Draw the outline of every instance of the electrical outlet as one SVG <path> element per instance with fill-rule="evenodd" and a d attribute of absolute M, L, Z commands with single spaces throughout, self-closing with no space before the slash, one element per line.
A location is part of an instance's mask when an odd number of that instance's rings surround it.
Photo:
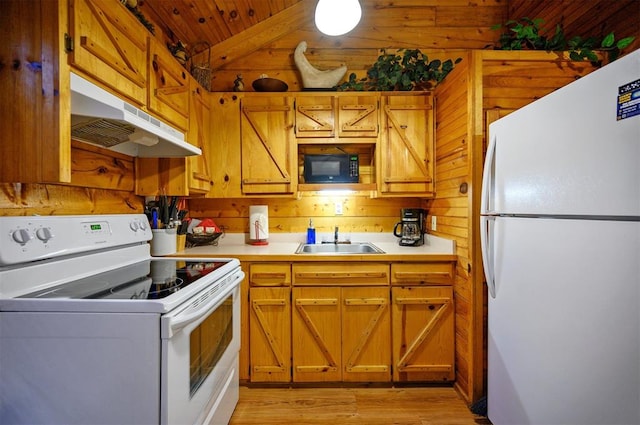
<path fill-rule="evenodd" d="M 339 202 L 336 202 L 335 205 L 335 215 L 342 215 L 343 213 L 343 204 Z"/>
<path fill-rule="evenodd" d="M 431 230 L 434 231 L 437 229 L 437 218 L 435 215 L 431 217 Z"/>

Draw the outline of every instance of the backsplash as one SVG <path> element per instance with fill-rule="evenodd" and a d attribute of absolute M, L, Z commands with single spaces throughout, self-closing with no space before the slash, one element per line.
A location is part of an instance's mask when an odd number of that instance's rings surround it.
<path fill-rule="evenodd" d="M 311 218 L 318 233 L 332 232 L 335 226 L 339 227 L 341 233 L 351 233 L 392 232 L 395 223 L 399 221 L 401 208 L 423 207 L 423 200 L 416 198 L 370 198 L 369 192 L 355 192 L 350 194 L 330 195 L 323 192 L 305 192 L 297 198 L 260 198 L 246 199 L 242 198 L 224 199 L 190 199 L 189 204 L 189 216 L 197 218 L 212 218 L 229 233 L 248 233 L 249 219 L 249 206 L 254 205 L 269 205 L 269 233 L 305 233 Z"/>

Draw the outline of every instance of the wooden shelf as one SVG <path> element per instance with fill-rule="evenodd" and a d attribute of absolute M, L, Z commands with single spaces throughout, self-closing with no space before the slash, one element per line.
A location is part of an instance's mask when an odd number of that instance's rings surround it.
<path fill-rule="evenodd" d="M 376 190 L 376 183 L 329 183 L 327 184 L 298 184 L 298 191 L 310 191 L 333 190 L 352 190 L 357 191 Z"/>

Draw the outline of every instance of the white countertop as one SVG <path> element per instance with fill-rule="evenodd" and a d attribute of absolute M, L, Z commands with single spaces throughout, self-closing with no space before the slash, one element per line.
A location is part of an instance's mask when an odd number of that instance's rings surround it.
<path fill-rule="evenodd" d="M 228 233 L 220 237 L 217 246 L 211 245 L 189 248 L 178 254 L 186 254 L 196 256 L 200 255 L 241 256 L 266 255 L 294 255 L 300 243 L 306 242 L 306 234 L 292 233 L 270 233 L 267 246 L 251 245 L 248 242 L 248 235 L 243 233 Z M 399 246 L 398 238 L 389 233 L 345 233 L 340 235 L 340 241 L 363 242 L 371 242 L 386 253 L 384 254 L 399 255 L 455 255 L 455 241 L 427 234 L 424 245 L 417 247 Z M 315 239 L 319 243 L 333 240 L 333 233 L 318 233 Z"/>

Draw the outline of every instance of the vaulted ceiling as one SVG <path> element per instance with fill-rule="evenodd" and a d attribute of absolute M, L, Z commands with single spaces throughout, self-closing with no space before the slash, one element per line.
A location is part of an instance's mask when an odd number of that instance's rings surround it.
<path fill-rule="evenodd" d="M 180 40 L 190 46 L 205 40 L 210 46 L 210 65 L 214 72 L 214 91 L 229 91 L 237 74 L 242 73 L 248 82 L 265 73 L 288 82 L 292 89 L 298 82 L 292 56 L 295 48 L 300 41 L 306 41 L 309 47 L 306 54 L 316 67 L 327 69 L 347 64 L 350 71 L 364 72 L 374 61 L 381 49 L 419 48 L 433 56 L 451 57 L 458 50 L 491 48 L 498 40 L 499 32 L 492 30 L 492 26 L 514 18 L 543 18 L 551 30 L 559 23 L 569 35 L 603 36 L 614 29 L 618 38 L 633 35 L 638 38 L 628 51 L 640 47 L 640 0 L 359 0 L 363 10 L 361 22 L 354 30 L 344 36 L 332 37 L 319 33 L 313 20 L 317 0 L 137 0 L 139 9 L 156 25 L 156 36 L 173 42 Z"/>
<path fill-rule="evenodd" d="M 169 38 L 179 39 L 189 45 L 206 39 L 212 46 L 212 63 L 214 70 L 264 47 L 293 49 L 300 40 L 307 40 L 309 47 L 322 48 L 378 49 L 388 47 L 396 48 L 421 46 L 425 48 L 443 49 L 482 48 L 496 38 L 495 32 L 489 29 L 491 25 L 502 22 L 507 16 L 507 0 L 360 0 L 363 10 L 363 16 L 357 28 L 345 36 L 329 37 L 318 32 L 313 22 L 316 0 L 138 0 L 151 17 L 159 21 L 162 29 Z"/>

